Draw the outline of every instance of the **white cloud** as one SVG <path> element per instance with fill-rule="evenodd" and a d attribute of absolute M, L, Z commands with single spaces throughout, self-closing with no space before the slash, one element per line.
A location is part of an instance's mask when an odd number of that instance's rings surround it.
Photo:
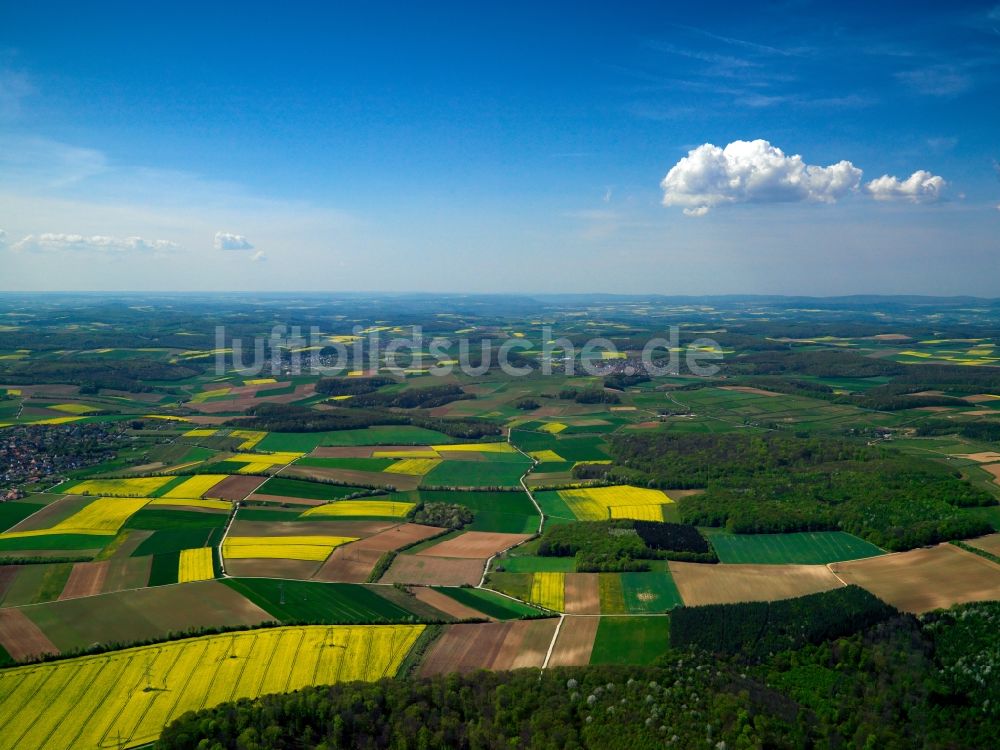
<path fill-rule="evenodd" d="M 831 203 L 858 188 L 863 172 L 846 159 L 826 167 L 805 164 L 800 155 L 788 155 L 765 140 L 734 141 L 723 149 L 709 143 L 698 146 L 671 168 L 661 183 L 664 206 L 682 206 L 688 216 L 703 216 L 714 206 L 733 203 L 814 202 Z"/>
<path fill-rule="evenodd" d="M 118 237 L 100 235 L 86 236 L 78 234 L 50 233 L 29 234 L 13 245 L 11 249 L 17 251 L 60 251 L 64 250 L 77 251 L 120 252 L 173 250 L 179 246 L 175 243 L 165 240 L 148 240 L 138 236 Z"/>
<path fill-rule="evenodd" d="M 7 243 L 6 240 L 7 234 L 4 230 L 0 229 L 0 248 L 5 247 Z"/>
<path fill-rule="evenodd" d="M 248 241 L 246 237 L 242 235 L 218 231 L 215 235 L 214 244 L 215 249 L 226 250 L 251 250 L 255 247 Z"/>
<path fill-rule="evenodd" d="M 928 203 L 935 202 L 941 199 L 941 192 L 947 183 L 944 179 L 924 170 L 917 170 L 906 181 L 889 175 L 884 175 L 867 183 L 864 188 L 874 199 L 882 201 L 897 200 L 904 200 L 914 203 Z"/>
<path fill-rule="evenodd" d="M 251 257 L 251 261 L 256 262 L 260 262 L 266 260 L 266 256 L 262 251 L 258 250 L 253 253 Z"/>

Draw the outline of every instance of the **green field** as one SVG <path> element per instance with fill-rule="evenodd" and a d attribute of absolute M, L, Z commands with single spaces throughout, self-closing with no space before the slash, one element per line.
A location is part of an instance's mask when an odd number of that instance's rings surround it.
<path fill-rule="evenodd" d="M 46 535 L 0 539 L 0 551 L 53 550 L 76 550 L 99 549 L 112 540 L 115 535 L 67 534 L 48 534 Z"/>
<path fill-rule="evenodd" d="M 422 486 L 481 487 L 518 487 L 520 479 L 530 464 L 524 459 L 520 461 L 443 461 L 422 478 Z"/>
<path fill-rule="evenodd" d="M 626 664 L 649 664 L 659 657 L 665 654 L 669 646 L 669 617 L 664 617 L 620 616 L 618 617 L 601 617 L 590 661 L 591 665 Z"/>
<path fill-rule="evenodd" d="M 877 546 L 845 532 L 826 531 L 822 532 L 804 532 L 780 534 L 745 534 L 711 533 L 709 538 L 722 563 L 775 564 L 821 564 L 876 556 L 883 553 Z"/>
<path fill-rule="evenodd" d="M 6 530 L 20 522 L 30 515 L 38 511 L 42 506 L 32 503 L 12 501 L 0 503 L 0 530 Z"/>
<path fill-rule="evenodd" d="M 451 437 L 437 431 L 406 425 L 397 426 L 379 426 L 367 428 L 327 432 L 303 433 L 283 433 L 271 432 L 256 446 L 255 450 L 267 452 L 289 451 L 308 452 L 319 446 L 409 445 L 441 444 L 455 442 Z"/>
<path fill-rule="evenodd" d="M 255 493 L 283 497 L 322 500 L 337 500 L 358 492 L 363 489 L 358 487 L 335 485 L 282 477 L 271 477 Z"/>
<path fill-rule="evenodd" d="M 140 543 L 132 553 L 131 557 L 136 557 L 174 552 L 178 552 L 183 549 L 189 549 L 215 545 L 220 543 L 224 529 L 221 525 L 211 527 L 203 527 L 171 528 L 158 530 Z"/>
<path fill-rule="evenodd" d="M 474 521 L 466 526 L 466 530 L 505 533 L 533 533 L 537 531 L 539 516 L 529 497 L 522 491 L 510 492 L 432 490 L 422 490 L 417 494 L 423 502 L 438 502 L 462 505 L 474 511 L 475 515 Z M 406 499 L 408 495 L 400 495 L 401 499 Z"/>
<path fill-rule="evenodd" d="M 389 458 L 320 458 L 304 457 L 296 461 L 296 466 L 305 466 L 326 468 L 376 472 L 381 472 L 394 463 L 393 459 Z"/>
<path fill-rule="evenodd" d="M 151 530 L 172 530 L 184 528 L 224 527 L 228 520 L 228 512 L 215 512 L 190 511 L 165 508 L 161 506 L 144 508 L 131 516 L 125 524 L 125 528 Z"/>
<path fill-rule="evenodd" d="M 667 611 L 684 603 L 669 572 L 638 572 L 620 574 L 623 596 L 627 612 L 635 614 L 657 613 Z"/>
<path fill-rule="evenodd" d="M 497 565 L 502 566 L 504 571 L 516 573 L 545 572 L 574 572 L 576 568 L 576 557 L 545 557 L 533 555 L 523 555 L 521 556 L 507 556 L 498 559 Z"/>
<path fill-rule="evenodd" d="M 335 624 L 366 624 L 412 622 L 415 618 L 414 613 L 380 596 L 372 589 L 357 584 L 312 582 L 258 578 L 226 578 L 223 583 L 243 595 L 282 622 L 301 622 Z"/>
<path fill-rule="evenodd" d="M 451 587 L 433 587 L 438 591 L 463 604 L 498 620 L 509 620 L 540 615 L 540 610 L 518 601 L 512 600 L 492 592 L 480 589 Z"/>

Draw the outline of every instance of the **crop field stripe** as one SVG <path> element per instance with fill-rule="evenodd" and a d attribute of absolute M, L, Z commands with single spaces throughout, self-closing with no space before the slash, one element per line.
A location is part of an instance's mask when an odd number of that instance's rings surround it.
<path fill-rule="evenodd" d="M 213 564 L 214 550 L 210 546 L 192 549 L 185 549 L 180 551 L 179 560 L 178 579 L 179 583 L 214 579 L 214 568 Z"/>
<path fill-rule="evenodd" d="M 711 534 L 710 539 L 722 563 L 739 564 L 820 564 L 872 557 L 882 554 L 882 550 L 868 542 L 845 532 L 798 532 L 785 534 L 736 535 L 732 534 Z"/>
<path fill-rule="evenodd" d="M 395 625 L 391 626 L 310 626 L 218 635 L 2 671 L 0 675 L 0 713 L 3 731 L 0 746 L 25 750 L 117 746 L 118 736 L 129 746 L 153 741 L 167 722 L 186 711 L 211 706 L 224 701 L 341 680 L 369 680 L 393 675 L 423 629 L 422 625 Z M 291 662 L 299 669 L 269 670 L 278 653 L 297 656 Z M 57 695 L 67 710 L 55 712 L 47 709 Z M 145 692 L 146 671 L 151 685 L 159 689 Z M 341 649 L 322 647 L 332 642 L 346 647 Z M 241 656 L 237 661 L 225 657 L 228 653 Z"/>
<path fill-rule="evenodd" d="M 556 572 L 543 572 L 532 574 L 531 591 L 531 601 L 553 611 L 563 611 L 565 604 L 565 574 Z"/>
<path fill-rule="evenodd" d="M 325 505 L 315 506 L 303 512 L 300 517 L 348 516 L 361 517 L 376 517 L 405 518 L 413 509 L 416 503 L 378 500 L 358 500 L 356 501 L 335 501 Z"/>

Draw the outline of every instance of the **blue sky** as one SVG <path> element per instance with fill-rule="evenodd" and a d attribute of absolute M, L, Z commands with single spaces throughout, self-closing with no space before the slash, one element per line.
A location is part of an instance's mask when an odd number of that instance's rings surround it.
<path fill-rule="evenodd" d="M 686 9 L 665 3 L 575 4 L 366 3 L 348 7 L 183 3 L 0 3 L 0 289 L 565 291 L 832 294 L 865 292 L 1000 295 L 1000 6 L 996 2 L 879 4 L 786 2 L 753 9 L 745 3 Z"/>

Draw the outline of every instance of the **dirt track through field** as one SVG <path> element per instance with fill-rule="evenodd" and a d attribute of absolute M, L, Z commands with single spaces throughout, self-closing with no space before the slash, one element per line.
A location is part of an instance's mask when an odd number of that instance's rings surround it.
<path fill-rule="evenodd" d="M 566 616 L 563 620 L 554 649 L 549 661 L 549 666 L 585 666 L 589 664 L 601 617 L 580 617 Z"/>
<path fill-rule="evenodd" d="M 859 585 L 901 610 L 913 613 L 920 613 L 965 602 L 1000 599 L 1000 566 L 980 556 L 944 542 L 934 547 L 854 561 L 835 563 L 830 566 L 845 582 Z"/>
<path fill-rule="evenodd" d="M 415 554 L 422 556 L 483 559 L 502 551 L 530 538 L 530 535 L 469 531 L 426 548 Z"/>
<path fill-rule="evenodd" d="M 110 561 L 102 561 L 100 562 L 86 562 L 74 564 L 69 577 L 59 597 L 60 600 L 85 596 L 91 596 L 101 592 L 107 578 Z"/>
<path fill-rule="evenodd" d="M 15 661 L 22 661 L 46 653 L 59 653 L 59 650 L 39 628 L 19 610 L 9 609 L 0 609 L 0 643 Z"/>
<path fill-rule="evenodd" d="M 689 606 L 754 601 L 772 601 L 835 589 L 844 585 L 825 565 L 792 565 L 706 564 L 673 562 L 668 564 L 670 572 L 685 604 Z"/>

